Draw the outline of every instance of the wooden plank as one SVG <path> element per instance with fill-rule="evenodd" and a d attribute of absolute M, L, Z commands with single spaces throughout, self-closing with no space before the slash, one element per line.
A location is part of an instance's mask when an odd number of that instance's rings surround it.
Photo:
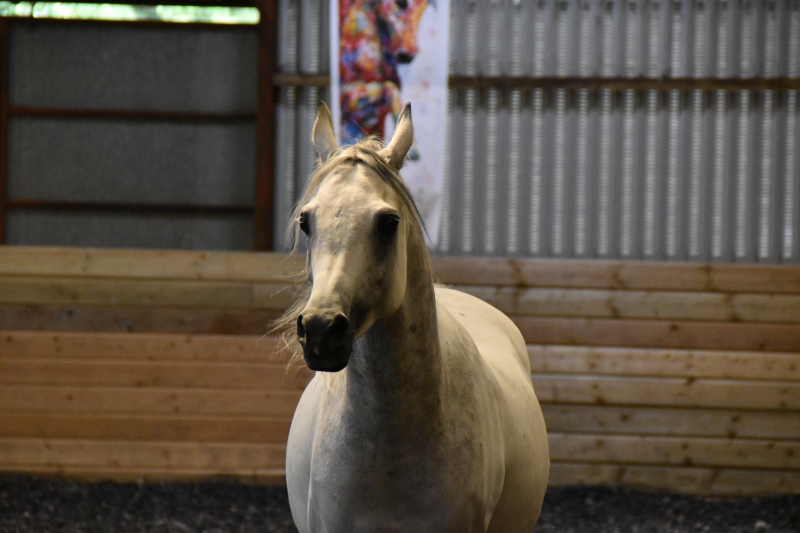
<path fill-rule="evenodd" d="M 800 324 L 767 324 L 714 322 L 608 319 L 519 317 L 511 317 L 519 328 L 528 344 L 671 348 L 684 349 L 750 351 L 800 352 Z"/>
<path fill-rule="evenodd" d="M 233 479 L 243 483 L 250 483 L 262 485 L 285 486 L 285 470 L 281 468 L 261 470 L 250 469 L 238 470 L 224 469 L 175 469 L 141 468 L 131 469 L 108 467 L 65 466 L 35 465 L 6 466 L 0 465 L 0 472 L 7 474 L 21 474 L 89 482 L 101 482 L 105 481 L 126 482 L 199 482 L 214 478 Z"/>
<path fill-rule="evenodd" d="M 285 390 L 303 390 L 308 381 L 307 375 L 287 371 L 286 365 L 265 363 L 179 362 L 166 363 L 154 361 L 110 361 L 99 359 L 86 359 L 75 361 L 64 359 L 40 359 L 34 360 L 1 358 L 0 363 L 0 385 L 29 385 L 62 386 L 166 388 L 197 389 Z"/>
<path fill-rule="evenodd" d="M 255 203 L 253 220 L 254 226 L 253 250 L 273 250 L 274 215 L 273 211 L 275 192 L 275 134 L 276 124 L 275 113 L 276 89 L 273 85 L 273 74 L 276 69 L 278 44 L 277 27 L 277 11 L 276 2 L 267 0 L 257 0 L 260 16 L 258 27 L 258 56 L 256 134 L 257 138 Z"/>
<path fill-rule="evenodd" d="M 800 383 L 755 381 L 659 378 L 580 376 L 557 374 L 533 374 L 532 379 L 539 402 L 553 404 L 579 404 L 600 405 L 669 407 L 687 407 L 795 411 L 800 410 Z"/>
<path fill-rule="evenodd" d="M 791 470 L 800 470 L 800 444 L 795 440 L 715 439 L 714 438 L 620 435 L 588 435 L 548 432 L 551 460 L 567 462 L 689 466 L 722 467 Z"/>
<path fill-rule="evenodd" d="M 792 439 L 800 441 L 800 416 L 795 412 L 704 409 L 664 408 L 545 404 L 542 407 L 548 431 L 559 433 L 578 433 L 715 437 L 724 438 L 753 438 L 787 440 Z"/>
<path fill-rule="evenodd" d="M 668 377 L 795 381 L 800 381 L 800 353 L 744 352 L 698 350 L 679 350 L 647 348 L 620 348 L 528 345 L 532 371 L 536 373 L 555 373 Z"/>
<path fill-rule="evenodd" d="M 249 284 L 233 282 L 120 280 L 61 278 L 48 278 L 21 276 L 10 278 L 0 278 L 0 303 L 99 305 L 121 305 L 227 307 L 238 307 L 247 308 L 252 306 L 252 289 Z"/>
<path fill-rule="evenodd" d="M 0 275 L 78 276 L 82 277 L 101 278 L 168 279 L 237 281 L 255 281 L 269 283 L 285 283 L 293 278 L 301 270 L 304 263 L 304 257 L 273 253 L 231 252 L 204 252 L 177 250 L 99 249 L 59 247 L 6 246 L 0 249 Z"/>
<path fill-rule="evenodd" d="M 0 411 L 59 413 L 84 413 L 169 415 L 255 416 L 273 418 L 291 417 L 300 397 L 300 391 L 267 391 L 167 389 L 52 387 L 7 385 L 0 388 Z"/>
<path fill-rule="evenodd" d="M 232 308 L 226 309 L 132 306 L 91 306 L 0 304 L 0 330 L 83 331 L 162 333 L 193 334 L 266 335 L 270 330 L 270 322 L 278 317 L 279 313 L 274 310 L 253 309 L 245 310 Z"/>
<path fill-rule="evenodd" d="M 482 285 L 536 288 L 575 288 L 594 289 L 763 293 L 774 294 L 800 294 L 800 267 L 789 265 L 743 265 L 633 262 L 585 260 L 432 257 L 434 272 L 442 282 L 455 285 Z M 205 252 L 170 250 L 131 250 L 9 246 L 0 250 L 0 275 L 78 276 L 151 279 L 208 279 L 234 281 L 257 281 L 269 283 L 283 283 L 292 278 L 302 269 L 304 257 L 273 253 Z"/>
<path fill-rule="evenodd" d="M 551 462 L 549 485 L 555 487 L 571 485 L 605 485 L 618 486 L 622 485 L 652 490 L 669 491 L 708 496 L 749 496 L 784 493 L 800 494 L 800 472 L 750 469 L 645 466 L 604 464 L 565 463 Z"/>
<path fill-rule="evenodd" d="M 8 110 L 9 106 L 8 97 L 8 83 L 9 43 L 8 20 L 0 17 L 0 246 L 5 244 L 6 209 L 7 199 L 8 145 Z"/>
<path fill-rule="evenodd" d="M 483 285 L 537 288 L 572 288 L 634 290 L 737 292 L 787 294 L 800 294 L 800 267 L 788 265 L 757 265 L 707 264 L 624 261 L 543 259 L 523 259 L 476 257 L 433 257 L 432 261 L 435 275 L 441 282 L 454 285 Z"/>
<path fill-rule="evenodd" d="M 142 469 L 151 468 L 170 470 L 192 469 L 224 471 L 229 470 L 259 470 L 284 468 L 286 445 L 242 443 L 205 443 L 118 441 L 55 439 L 28 439 L 0 438 L 0 455 L 3 465 L 14 466 L 37 465 L 106 468 Z"/>
<path fill-rule="evenodd" d="M 510 287 L 473 286 L 457 286 L 453 288 L 474 295 L 509 315 L 559 317 L 629 318 L 748 322 L 800 322 L 800 295 L 736 294 L 709 292 L 695 292 L 577 289 L 525 289 Z"/>
<path fill-rule="evenodd" d="M 277 364 L 287 364 L 286 354 L 280 351 L 281 341 L 274 336 L 254 335 L 226 335 L 147 333 L 44 331 L 7 330 L 0 332 L 0 357 L 37 359 L 68 358 L 74 360 L 78 359 L 133 360 L 166 361 L 250 363 L 267 362 Z"/>
<path fill-rule="evenodd" d="M 269 418 L 226 416 L 175 416 L 60 413 L 18 413 L 0 412 L 0 437 L 11 438 L 66 439 L 94 439 L 140 441 L 244 442 L 285 445 L 288 435 L 291 417 Z"/>

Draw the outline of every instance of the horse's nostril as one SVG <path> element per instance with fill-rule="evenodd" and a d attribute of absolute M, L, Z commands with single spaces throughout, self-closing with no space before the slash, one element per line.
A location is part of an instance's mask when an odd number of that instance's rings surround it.
<path fill-rule="evenodd" d="M 343 314 L 339 314 L 334 317 L 328 330 L 328 336 L 331 341 L 336 342 L 340 342 L 344 340 L 349 330 L 349 320 Z"/>
<path fill-rule="evenodd" d="M 299 314 L 297 321 L 297 334 L 300 339 L 304 338 L 306 333 L 305 330 L 303 323 L 303 316 Z"/>

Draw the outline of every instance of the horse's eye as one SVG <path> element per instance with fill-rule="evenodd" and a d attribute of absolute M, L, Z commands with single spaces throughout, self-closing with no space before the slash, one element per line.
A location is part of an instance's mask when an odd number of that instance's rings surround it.
<path fill-rule="evenodd" d="M 400 220 L 398 216 L 394 214 L 383 214 L 378 221 L 378 231 L 381 237 L 385 239 L 389 239 L 393 238 L 397 231 Z"/>
<path fill-rule="evenodd" d="M 301 214 L 299 218 L 299 226 L 301 230 L 304 233 L 308 236 L 310 236 L 310 229 L 308 221 L 308 216 L 305 214 Z"/>
<path fill-rule="evenodd" d="M 408 1 L 406 0 L 396 0 L 396 4 L 400 9 L 405 10 L 408 6 Z"/>

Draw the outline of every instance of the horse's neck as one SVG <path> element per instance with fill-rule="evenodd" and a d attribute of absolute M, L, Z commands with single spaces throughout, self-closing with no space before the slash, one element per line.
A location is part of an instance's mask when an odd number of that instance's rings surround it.
<path fill-rule="evenodd" d="M 389 318 L 379 321 L 356 343 L 347 371 L 347 393 L 349 403 L 355 408 L 365 410 L 373 420 L 390 424 L 418 423 L 420 417 L 431 423 L 436 423 L 435 411 L 438 407 L 441 377 L 441 355 L 439 343 L 435 298 L 429 257 L 420 232 L 414 230 L 408 244 L 407 282 L 405 298 L 399 310 Z"/>

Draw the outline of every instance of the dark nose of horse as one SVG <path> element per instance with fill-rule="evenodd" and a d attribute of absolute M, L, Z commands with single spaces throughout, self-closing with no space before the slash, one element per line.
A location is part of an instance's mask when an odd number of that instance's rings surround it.
<path fill-rule="evenodd" d="M 307 342 L 311 340 L 321 341 L 328 341 L 325 343 L 337 344 L 343 342 L 346 338 L 349 331 L 349 319 L 340 313 L 331 319 L 321 316 L 313 316 L 305 319 L 303 315 L 298 316 L 297 325 L 297 333 L 299 338 L 303 339 Z"/>
<path fill-rule="evenodd" d="M 318 371 L 336 372 L 343 369 L 348 363 L 353 344 L 353 334 L 349 319 L 341 313 L 333 315 L 300 315 L 297 320 L 297 332 L 299 340 L 303 348 L 303 353 L 306 364 L 313 370 Z"/>
<path fill-rule="evenodd" d="M 411 54 L 405 51 L 400 51 L 396 53 L 395 57 L 398 63 L 403 64 L 408 64 L 414 59 L 414 55 Z"/>

